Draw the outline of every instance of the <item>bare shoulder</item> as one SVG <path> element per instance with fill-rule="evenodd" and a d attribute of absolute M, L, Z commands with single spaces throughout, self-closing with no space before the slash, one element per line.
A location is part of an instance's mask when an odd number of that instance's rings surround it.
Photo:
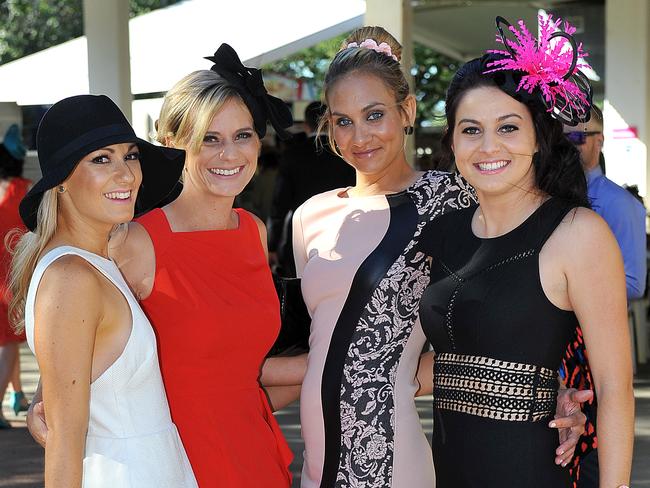
<path fill-rule="evenodd" d="M 595 211 L 582 207 L 578 207 L 569 211 L 550 238 L 548 242 L 549 247 L 556 250 L 553 254 L 567 256 L 567 262 L 576 265 L 586 262 L 590 262 L 618 249 L 615 239 L 608 225 Z"/>
<path fill-rule="evenodd" d="M 136 222 L 131 222 L 122 228 L 118 236 L 111 237 L 109 252 L 134 294 L 140 300 L 148 297 L 152 290 L 155 275 L 156 263 L 155 249 L 152 239 L 144 226 Z"/>
<path fill-rule="evenodd" d="M 104 282 L 98 271 L 82 257 L 75 255 L 66 255 L 59 258 L 48 266 L 41 279 L 36 297 L 36 311 L 45 311 L 48 316 L 64 318 L 81 313 L 85 315 L 102 315 L 102 295 L 104 291 Z"/>
<path fill-rule="evenodd" d="M 117 263 L 119 268 L 122 263 L 127 262 L 136 256 L 141 255 L 145 252 L 149 252 L 153 253 L 153 245 L 150 236 L 144 227 L 140 224 L 136 222 L 131 222 L 127 224 L 121 224 L 111 235 L 109 246 L 109 252 L 113 260 Z"/>
<path fill-rule="evenodd" d="M 592 242 L 596 239 L 602 238 L 606 238 L 612 234 L 607 223 L 595 211 L 582 207 L 577 207 L 568 212 L 558 227 L 558 231 L 562 234 L 566 234 L 565 237 L 581 243 Z"/>

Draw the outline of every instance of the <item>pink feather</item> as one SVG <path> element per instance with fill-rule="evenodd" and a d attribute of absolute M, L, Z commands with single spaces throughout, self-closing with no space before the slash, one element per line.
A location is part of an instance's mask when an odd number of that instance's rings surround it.
<path fill-rule="evenodd" d="M 504 70 L 525 72 L 516 90 L 524 89 L 530 94 L 537 86 L 550 107 L 551 112 L 559 96 L 576 110 L 583 112 L 588 102 L 586 96 L 571 79 L 563 80 L 571 66 L 572 60 L 571 43 L 564 37 L 556 37 L 552 46 L 550 37 L 562 26 L 562 19 L 553 20 L 551 15 L 545 20 L 540 14 L 539 18 L 540 35 L 538 40 L 529 32 L 522 20 L 518 21 L 519 30 L 513 26 L 508 27 L 517 40 L 503 39 L 497 34 L 497 41 L 508 45 L 515 54 L 514 58 L 507 50 L 491 50 L 487 52 L 505 56 L 504 58 L 490 62 L 487 66 L 493 68 L 484 73 L 489 73 Z M 567 34 L 572 34 L 577 30 L 565 20 L 563 28 Z M 583 51 L 581 42 L 577 47 L 578 58 L 584 58 L 589 55 Z M 590 67 L 587 63 L 579 62 L 571 74 L 574 74 L 577 69 Z M 574 99 L 579 100 L 582 105 L 574 103 Z"/>

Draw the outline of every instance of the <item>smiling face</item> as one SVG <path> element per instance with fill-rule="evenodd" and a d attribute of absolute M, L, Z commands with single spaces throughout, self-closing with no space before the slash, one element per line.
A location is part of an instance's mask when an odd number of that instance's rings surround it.
<path fill-rule="evenodd" d="M 187 151 L 186 162 L 184 177 L 184 185 L 190 185 L 195 189 L 216 196 L 234 197 L 240 193 L 255 174 L 260 146 L 260 141 L 254 129 L 252 116 L 244 103 L 240 99 L 230 98 L 214 117 L 208 128 L 198 152 Z"/>
<path fill-rule="evenodd" d="M 356 72 L 341 78 L 329 89 L 327 98 L 330 114 L 329 122 L 332 128 L 332 134 L 343 158 L 359 172 L 368 175 L 379 175 L 389 172 L 394 163 L 405 162 L 404 145 L 404 127 L 413 125 L 415 106 L 413 98 L 409 96 L 403 104 L 403 109 L 396 103 L 395 95 L 383 81 L 374 75 Z"/>
<path fill-rule="evenodd" d="M 529 109 L 524 105 L 495 87 L 479 87 L 467 91 L 458 104 L 455 116 L 452 147 L 457 167 L 461 174 L 477 191 L 479 196 L 489 194 L 501 194 L 515 191 L 530 190 L 534 188 L 534 172 L 532 164 L 532 156 L 537 150 L 535 130 Z"/>
<path fill-rule="evenodd" d="M 62 183 L 66 191 L 59 195 L 60 210 L 70 222 L 83 222 L 91 225 L 104 224 L 112 226 L 132 220 L 137 193 L 142 181 L 142 176 L 137 145 L 132 143 L 123 143 L 108 146 L 92 152 L 81 159 L 67 180 Z"/>

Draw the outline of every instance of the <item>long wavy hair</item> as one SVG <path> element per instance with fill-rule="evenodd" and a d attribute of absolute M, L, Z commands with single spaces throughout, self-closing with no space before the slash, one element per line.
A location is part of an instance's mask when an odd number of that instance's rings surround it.
<path fill-rule="evenodd" d="M 57 227 L 57 207 L 58 203 L 56 190 L 50 189 L 44 193 L 37 214 L 37 224 L 34 232 L 23 232 L 19 230 L 10 231 L 6 236 L 4 244 L 13 255 L 9 279 L 9 288 L 11 295 L 9 306 L 9 319 L 16 332 L 20 333 L 24 328 L 24 317 L 26 298 L 31 278 L 39 258 L 44 249 L 56 231 Z"/>
<path fill-rule="evenodd" d="M 549 195 L 561 198 L 577 206 L 589 207 L 586 178 L 581 164 L 579 150 L 564 136 L 562 123 L 551 117 L 542 104 L 531 101 L 519 100 L 526 105 L 532 116 L 538 148 L 532 160 L 534 173 L 534 183 L 536 188 Z M 439 168 L 448 170 L 456 164 L 452 147 L 453 132 L 456 122 L 456 113 L 460 102 L 468 91 L 482 87 L 492 87 L 502 89 L 492 76 L 483 74 L 484 69 L 482 60 L 478 58 L 467 63 L 460 68 L 450 83 L 446 97 L 445 114 L 447 126 L 441 141 L 441 149 L 438 156 Z"/>

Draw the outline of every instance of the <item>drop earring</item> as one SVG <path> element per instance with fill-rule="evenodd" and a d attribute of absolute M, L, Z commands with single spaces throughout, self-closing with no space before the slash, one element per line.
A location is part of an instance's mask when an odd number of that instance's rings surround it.
<path fill-rule="evenodd" d="M 412 135 L 414 131 L 414 127 L 410 125 L 406 127 L 404 127 L 404 131 L 405 135 Z"/>

